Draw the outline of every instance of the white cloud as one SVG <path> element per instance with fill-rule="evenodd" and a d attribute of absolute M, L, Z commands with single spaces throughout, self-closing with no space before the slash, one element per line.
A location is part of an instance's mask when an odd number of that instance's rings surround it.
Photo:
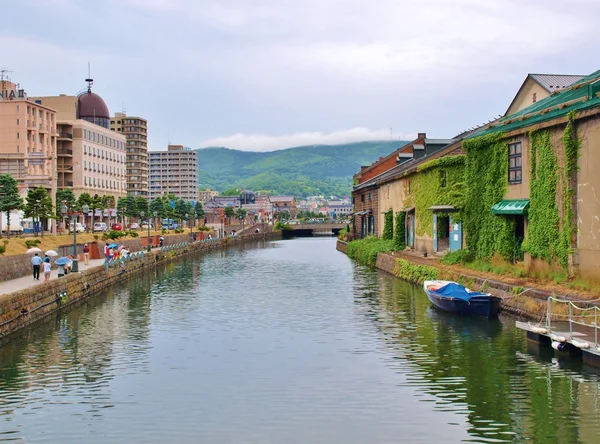
<path fill-rule="evenodd" d="M 354 128 L 352 129 L 335 131 L 330 133 L 314 132 L 307 132 L 276 136 L 272 136 L 260 134 L 235 134 L 230 136 L 214 138 L 202 141 L 200 147 L 214 147 L 214 146 L 231 148 L 246 151 L 272 151 L 285 148 L 321 144 L 332 145 L 365 141 L 390 140 L 390 129 L 372 130 L 364 128 Z M 415 134 L 407 133 L 393 134 L 394 139 L 399 140 L 410 140 L 414 139 Z"/>

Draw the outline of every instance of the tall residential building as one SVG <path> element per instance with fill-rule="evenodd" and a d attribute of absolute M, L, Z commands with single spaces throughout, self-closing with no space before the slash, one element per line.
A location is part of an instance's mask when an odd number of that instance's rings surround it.
<path fill-rule="evenodd" d="M 149 194 L 149 185 L 148 178 L 149 168 L 147 138 L 147 120 L 140 117 L 127 116 L 125 113 L 115 113 L 115 117 L 111 118 L 110 124 L 111 130 L 124 135 L 127 140 L 126 157 L 127 161 L 126 166 L 126 190 L 128 194 L 136 195 L 147 197 Z"/>
<path fill-rule="evenodd" d="M 57 188 L 71 188 L 76 196 L 86 192 L 92 195 L 120 197 L 126 195 L 126 137 L 110 130 L 110 115 L 107 105 L 100 96 L 91 92 L 91 81 L 87 89 L 77 96 L 69 96 L 65 95 L 30 98 L 36 103 L 56 110 L 56 125 L 58 130 L 57 145 Z"/>
<path fill-rule="evenodd" d="M 55 170 L 57 143 L 56 112 L 50 107 L 33 102 L 18 85 L 3 78 L 0 81 L 0 174 L 9 174 L 16 179 L 22 191 L 31 188 L 43 187 L 47 189 L 54 200 L 56 187 Z"/>
<path fill-rule="evenodd" d="M 151 200 L 165 194 L 173 194 L 178 198 L 194 202 L 198 199 L 198 159 L 196 151 L 186 148 L 181 145 L 169 145 L 167 151 L 149 151 L 150 167 L 150 192 Z"/>

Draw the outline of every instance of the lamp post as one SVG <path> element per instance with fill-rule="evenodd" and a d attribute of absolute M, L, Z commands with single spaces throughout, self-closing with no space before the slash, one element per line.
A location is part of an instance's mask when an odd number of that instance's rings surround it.
<path fill-rule="evenodd" d="M 151 252 L 151 247 L 152 247 L 150 239 L 150 225 L 151 223 L 149 219 L 151 218 L 149 217 L 147 222 L 148 228 L 148 237 L 149 241 L 147 247 L 147 252 Z M 157 211 L 153 211 L 154 219 L 156 219 L 157 215 Z"/>
<path fill-rule="evenodd" d="M 72 209 L 69 213 L 69 209 L 66 204 L 62 204 L 61 211 L 65 216 L 68 212 L 69 216 L 73 216 L 73 231 L 74 237 L 73 242 L 73 257 L 72 272 L 78 272 L 77 245 L 77 240 L 76 236 L 77 234 L 77 229 L 78 213 Z M 85 215 L 89 210 L 88 205 L 82 205 L 82 211 Z"/>

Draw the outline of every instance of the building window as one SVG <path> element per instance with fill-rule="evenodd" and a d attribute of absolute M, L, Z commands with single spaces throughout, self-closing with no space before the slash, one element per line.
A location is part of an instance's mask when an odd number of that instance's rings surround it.
<path fill-rule="evenodd" d="M 522 181 L 522 153 L 521 142 L 509 144 L 509 176 L 508 178 L 509 184 L 520 184 Z"/>
<path fill-rule="evenodd" d="M 16 138 L 19 139 L 20 138 L 20 134 L 18 131 L 16 134 Z"/>
<path fill-rule="evenodd" d="M 369 202 L 373 201 L 372 200 L 372 192 L 369 192 Z"/>
<path fill-rule="evenodd" d="M 440 173 L 440 186 L 443 188 L 445 188 L 447 184 L 447 171 L 445 170 L 441 170 Z"/>

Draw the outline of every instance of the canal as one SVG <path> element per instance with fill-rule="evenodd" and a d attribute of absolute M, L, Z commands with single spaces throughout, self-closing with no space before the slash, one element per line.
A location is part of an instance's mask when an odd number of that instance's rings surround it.
<path fill-rule="evenodd" d="M 600 378 L 591 370 L 568 360 L 556 360 L 550 351 L 530 346 L 509 316 L 495 321 L 453 318 L 431 308 L 421 288 L 355 264 L 336 250 L 334 238 L 304 238 L 273 242 L 264 242 L 196 256 L 143 274 L 66 313 L 57 316 L 0 347 L 0 441 L 35 443 L 175 442 L 180 443 L 318 443 L 479 442 L 592 443 L 600 441 Z"/>

